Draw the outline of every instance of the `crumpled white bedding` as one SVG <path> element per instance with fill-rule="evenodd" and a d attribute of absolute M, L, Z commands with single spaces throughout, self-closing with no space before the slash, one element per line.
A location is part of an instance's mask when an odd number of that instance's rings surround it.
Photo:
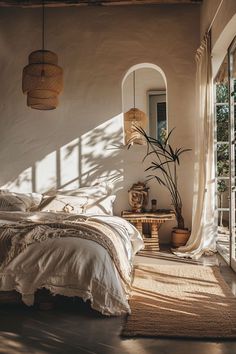
<path fill-rule="evenodd" d="M 7 265 L 0 273 L 0 291 L 5 291 L 16 290 L 22 294 L 22 299 L 25 304 L 30 305 L 34 304 L 34 294 L 36 290 L 43 287 L 48 289 L 54 294 L 58 294 L 68 296 L 79 296 L 85 301 L 90 299 L 91 307 L 105 315 L 120 315 L 131 311 L 128 303 L 129 289 L 122 280 L 107 250 L 97 243 L 86 239 L 68 237 L 56 239 L 49 239 L 40 243 L 32 244 Z M 130 276 L 130 284 L 132 276 L 132 263 L 135 253 L 143 247 L 142 237 L 136 229 L 124 219 L 118 217 L 101 215 L 97 216 L 94 215 L 90 218 L 101 221 L 110 227 L 122 241 L 124 259 L 121 260 L 125 265 Z M 71 214 L 63 213 L 41 212 L 28 213 L 18 212 L 0 212 L 0 223 L 15 223 L 16 221 L 53 222 L 64 220 L 70 218 Z"/>

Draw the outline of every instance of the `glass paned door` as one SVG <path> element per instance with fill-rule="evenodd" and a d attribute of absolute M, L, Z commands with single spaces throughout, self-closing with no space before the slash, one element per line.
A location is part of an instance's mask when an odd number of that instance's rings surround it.
<path fill-rule="evenodd" d="M 215 79 L 215 125 L 216 129 L 215 133 L 216 167 L 216 173 L 217 193 L 216 204 L 218 217 L 217 220 L 218 229 L 217 236 L 217 248 L 219 252 L 230 266 L 236 271 L 236 209 L 236 162 L 235 164 L 236 148 L 236 37 L 228 50 L 227 55 L 224 60 Z"/>
<path fill-rule="evenodd" d="M 236 169 L 235 163 L 236 131 L 236 39 L 234 39 L 228 51 L 229 80 L 230 102 L 230 124 L 231 128 L 230 131 L 231 135 L 230 164 L 230 176 L 231 198 L 231 202 L 230 209 L 231 213 L 230 218 L 231 225 L 230 226 L 230 264 L 232 268 L 236 271 L 236 244 L 235 240 L 236 234 L 235 230 L 236 224 L 235 225 L 236 216 L 235 218 L 236 208 L 236 194 L 235 196 L 236 190 L 236 179 L 235 175 Z"/>
<path fill-rule="evenodd" d="M 217 249 L 229 265 L 230 261 L 230 153 L 229 149 L 230 127 L 229 104 L 228 75 L 228 71 L 227 56 L 222 65 L 219 73 L 216 79 L 215 92 L 215 122 L 216 130 L 215 134 L 216 140 L 216 172 L 217 194 L 216 203 L 218 219 L 217 222 Z"/>

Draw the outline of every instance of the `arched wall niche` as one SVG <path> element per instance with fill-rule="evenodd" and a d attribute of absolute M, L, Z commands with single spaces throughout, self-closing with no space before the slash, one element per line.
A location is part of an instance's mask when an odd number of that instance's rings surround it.
<path fill-rule="evenodd" d="M 141 63 L 134 65 L 128 69 L 122 81 L 122 88 L 123 86 L 125 81 L 130 74 L 134 71 L 140 69 L 146 69 L 148 68 L 156 70 L 161 73 L 165 82 L 166 87 L 167 89 L 167 81 L 166 76 L 164 72 L 158 65 L 150 63 Z"/>
<path fill-rule="evenodd" d="M 168 98 L 167 91 L 167 80 L 164 71 L 157 65 L 150 63 L 140 63 L 129 68 L 126 72 L 122 81 L 122 110 L 124 114 L 124 134 L 125 142 L 129 141 L 129 138 L 132 134 L 132 130 L 131 123 L 126 120 L 127 115 L 126 114 L 130 109 L 134 108 L 134 100 L 135 102 L 135 107 L 144 112 L 147 117 L 147 122 L 140 122 L 141 126 L 153 137 L 158 138 L 165 135 L 168 129 L 168 116 L 167 109 L 168 105 L 167 102 Z M 140 125 L 136 121 L 135 125 Z"/>

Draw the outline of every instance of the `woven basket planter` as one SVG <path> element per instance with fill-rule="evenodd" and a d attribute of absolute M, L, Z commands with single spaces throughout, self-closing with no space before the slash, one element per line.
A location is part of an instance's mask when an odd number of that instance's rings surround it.
<path fill-rule="evenodd" d="M 57 55 L 51 51 L 41 50 L 33 52 L 29 55 L 29 63 L 23 70 L 22 89 L 24 94 L 27 94 L 27 105 L 35 109 L 44 110 L 48 110 L 55 109 L 58 104 L 58 97 L 57 97 L 62 90 L 63 86 L 63 72 L 62 68 L 57 65 L 58 61 Z"/>

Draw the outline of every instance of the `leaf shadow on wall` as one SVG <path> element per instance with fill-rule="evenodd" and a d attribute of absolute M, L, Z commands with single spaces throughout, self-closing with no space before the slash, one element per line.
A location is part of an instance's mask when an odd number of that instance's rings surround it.
<path fill-rule="evenodd" d="M 15 178 L 5 184 L 2 188 L 8 188 L 15 191 L 47 193 L 50 189 L 71 189 L 83 186 L 88 186 L 95 183 L 105 181 L 112 184 L 114 188 L 114 192 L 118 197 L 119 191 L 123 188 L 124 174 L 124 159 L 126 152 L 122 147 L 123 141 L 123 130 L 122 126 L 123 120 L 123 115 L 119 114 L 71 141 L 49 153 L 39 160 L 34 163 L 23 171 Z"/>

